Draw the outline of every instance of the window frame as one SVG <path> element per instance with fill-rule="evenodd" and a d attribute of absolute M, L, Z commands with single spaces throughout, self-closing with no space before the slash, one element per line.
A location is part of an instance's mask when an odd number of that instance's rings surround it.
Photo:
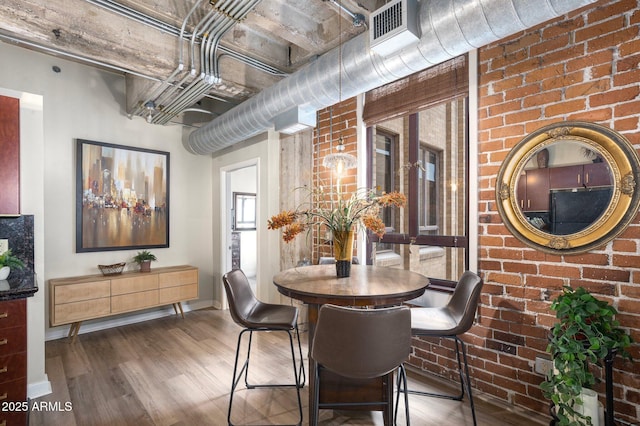
<path fill-rule="evenodd" d="M 388 233 L 384 235 L 384 243 L 393 244 L 427 245 L 451 248 L 464 248 L 464 256 L 465 270 L 469 269 L 470 258 L 469 247 L 470 200 L 469 163 L 470 140 L 469 133 L 469 94 L 454 96 L 445 100 L 445 102 L 451 102 L 464 97 L 465 114 L 464 119 L 464 161 L 467 166 L 464 171 L 465 187 L 465 204 L 463 208 L 465 216 L 464 235 L 421 235 L 419 227 L 418 206 L 419 179 L 417 166 L 408 168 L 408 187 L 407 191 L 408 203 L 405 208 L 409 209 L 407 233 Z M 419 111 L 408 114 L 408 162 L 413 165 L 418 163 L 420 142 L 419 133 Z M 366 132 L 367 175 L 366 181 L 368 188 L 373 186 L 373 156 L 375 152 L 374 128 L 378 123 L 367 125 Z M 380 237 L 368 230 L 366 248 L 366 263 L 372 266 L 373 243 L 380 242 Z M 448 291 L 455 287 L 456 281 L 434 278 L 430 278 L 430 288 Z M 434 106 L 430 105 L 426 108 Z"/>

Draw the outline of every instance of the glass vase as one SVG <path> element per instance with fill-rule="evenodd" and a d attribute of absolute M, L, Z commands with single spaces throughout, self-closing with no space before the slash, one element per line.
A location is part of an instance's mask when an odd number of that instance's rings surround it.
<path fill-rule="evenodd" d="M 334 255 L 336 262 L 336 273 L 338 278 L 349 277 L 352 259 L 354 237 L 355 233 L 353 229 L 348 230 L 333 230 L 333 241 Z"/>

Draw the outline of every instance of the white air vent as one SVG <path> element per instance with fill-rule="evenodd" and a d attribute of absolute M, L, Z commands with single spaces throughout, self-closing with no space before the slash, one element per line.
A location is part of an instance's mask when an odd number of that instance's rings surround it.
<path fill-rule="evenodd" d="M 370 15 L 369 25 L 370 31 L 370 46 L 373 51 L 383 56 L 388 56 L 401 50 L 406 47 L 419 42 L 417 23 L 417 0 L 394 0 L 376 11 Z"/>

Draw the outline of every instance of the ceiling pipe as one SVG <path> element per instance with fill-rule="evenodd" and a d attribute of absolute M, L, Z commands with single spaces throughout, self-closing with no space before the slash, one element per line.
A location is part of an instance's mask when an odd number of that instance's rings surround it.
<path fill-rule="evenodd" d="M 372 89 L 407 76 L 470 51 L 563 15 L 579 8 L 593 3 L 597 0 L 448 0 L 444 1 L 423 1 L 419 3 L 418 23 L 421 29 L 421 35 L 419 43 L 385 59 L 369 49 L 369 34 L 365 32 L 321 56 L 312 64 L 270 87 L 191 133 L 186 144 L 188 151 L 197 154 L 210 154 L 247 139 L 272 127 L 275 116 L 296 106 L 304 105 L 318 110 Z"/>

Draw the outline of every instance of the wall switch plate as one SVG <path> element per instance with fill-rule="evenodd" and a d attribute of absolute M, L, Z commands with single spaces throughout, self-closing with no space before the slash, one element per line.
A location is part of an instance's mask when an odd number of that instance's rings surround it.
<path fill-rule="evenodd" d="M 535 363 L 535 372 L 539 374 L 547 376 L 549 372 L 553 369 L 553 360 L 542 356 L 536 356 Z"/>
<path fill-rule="evenodd" d="M 0 255 L 6 252 L 9 248 L 8 239 L 0 239 Z"/>

